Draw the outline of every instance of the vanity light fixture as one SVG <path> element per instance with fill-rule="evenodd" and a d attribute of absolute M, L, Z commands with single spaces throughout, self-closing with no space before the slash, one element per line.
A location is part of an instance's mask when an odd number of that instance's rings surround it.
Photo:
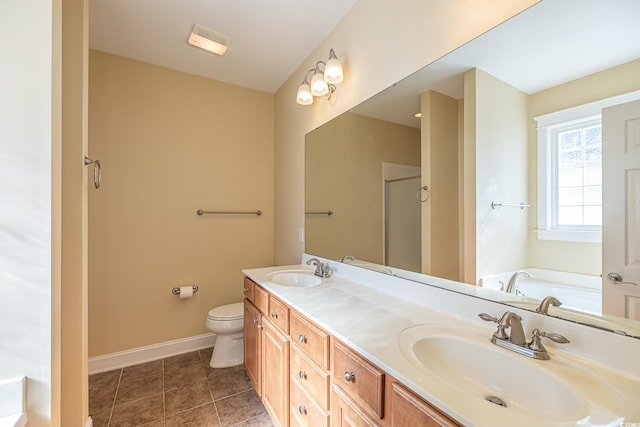
<path fill-rule="evenodd" d="M 326 62 L 322 61 L 318 61 L 315 67 L 306 73 L 302 82 L 297 91 L 296 99 L 298 104 L 305 105 L 309 105 L 313 103 L 313 96 L 326 96 L 329 100 L 337 88 L 337 86 L 343 79 L 343 73 L 342 66 L 337 57 L 333 48 L 331 48 L 329 54 L 329 60 Z M 311 76 L 310 83 L 308 77 Z"/>
<path fill-rule="evenodd" d="M 230 42 L 230 38 L 226 36 L 204 27 L 198 24 L 194 24 L 194 25 L 188 39 L 189 44 L 220 56 L 224 55 Z"/>

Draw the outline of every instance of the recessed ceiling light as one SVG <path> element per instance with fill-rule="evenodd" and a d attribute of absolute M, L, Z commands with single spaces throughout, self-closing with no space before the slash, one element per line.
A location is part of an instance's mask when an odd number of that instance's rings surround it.
<path fill-rule="evenodd" d="M 231 38 L 204 27 L 198 24 L 195 24 L 188 38 L 188 43 L 193 46 L 198 47 L 205 50 L 220 56 L 224 55 Z"/>
<path fill-rule="evenodd" d="M 419 118 L 423 117 L 422 116 L 422 113 L 420 112 L 418 112 L 414 114 L 414 117 Z"/>

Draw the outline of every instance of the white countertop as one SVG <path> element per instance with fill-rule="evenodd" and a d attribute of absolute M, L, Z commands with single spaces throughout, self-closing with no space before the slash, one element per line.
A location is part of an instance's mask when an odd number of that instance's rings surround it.
<path fill-rule="evenodd" d="M 485 311 L 496 316 L 510 308 L 472 297 L 340 264 L 332 264 L 336 271 L 331 279 L 323 279 L 323 284 L 309 288 L 280 286 L 269 281 L 267 275 L 276 271 L 311 268 L 305 265 L 285 266 L 243 270 L 243 273 L 340 340 L 393 376 L 434 405 L 465 425 L 472 426 L 536 426 L 581 426 L 602 425 L 619 426 L 623 421 L 640 423 L 640 376 L 623 366 L 611 370 L 601 363 L 608 355 L 596 354 L 587 358 L 580 354 L 557 350 L 556 346 L 545 344 L 552 358 L 548 361 L 532 361 L 548 369 L 561 371 L 565 365 L 575 366 L 603 378 L 624 396 L 627 405 L 611 412 L 606 405 L 592 409 L 600 402 L 591 402 L 593 418 L 561 422 L 536 419 L 516 410 L 508 410 L 471 395 L 462 394 L 441 381 L 433 378 L 405 357 L 398 343 L 398 335 L 408 327 L 424 324 L 439 324 L 459 327 L 488 341 L 496 328 L 477 319 L 477 314 Z M 633 358 L 636 364 L 640 353 L 640 340 L 627 337 L 620 337 L 580 325 L 564 324 L 539 316 L 534 318 L 525 312 L 521 314 L 527 336 L 532 327 L 550 326 L 563 329 L 546 331 L 567 334 L 578 353 L 584 353 L 596 347 L 590 340 L 611 339 L 614 345 L 621 344 L 619 348 L 608 350 L 614 354 L 620 351 L 635 351 L 634 355 L 616 359 L 615 364 L 622 365 Z M 629 341 L 618 341 L 619 337 Z"/>

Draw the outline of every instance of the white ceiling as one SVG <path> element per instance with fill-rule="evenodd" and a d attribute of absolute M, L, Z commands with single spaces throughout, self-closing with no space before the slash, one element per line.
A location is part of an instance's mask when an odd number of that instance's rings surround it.
<path fill-rule="evenodd" d="M 354 113 L 419 128 L 420 120 L 413 117 L 414 113 L 420 110 L 420 94 L 430 88 L 458 99 L 463 98 L 463 73 L 477 67 L 526 93 L 532 93 L 624 63 L 640 57 L 640 0 L 545 0 L 506 22 L 352 109 Z"/>
<path fill-rule="evenodd" d="M 331 31 L 344 15 L 350 10 L 357 0 L 324 0 L 315 2 L 295 0 L 89 0 L 89 42 L 91 48 L 249 88 L 271 93 L 275 93 L 288 78 Z M 231 42 L 226 54 L 220 57 L 186 44 L 191 28 L 196 23 L 230 37 Z"/>

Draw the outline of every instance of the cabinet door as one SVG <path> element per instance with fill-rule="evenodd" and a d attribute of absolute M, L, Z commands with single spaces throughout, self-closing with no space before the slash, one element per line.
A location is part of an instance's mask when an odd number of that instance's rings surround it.
<path fill-rule="evenodd" d="M 257 393 L 262 396 L 261 369 L 261 339 L 262 335 L 260 332 L 261 320 L 261 316 L 257 308 L 245 298 L 244 303 L 244 365 L 247 373 Z"/>
<path fill-rule="evenodd" d="M 263 376 L 263 392 L 262 397 L 264 405 L 271 417 L 273 422 L 278 426 L 289 426 L 289 342 L 286 336 L 282 335 L 264 316 L 262 319 L 262 346 L 263 358 L 262 362 Z"/>
<path fill-rule="evenodd" d="M 419 397 L 398 383 L 393 383 L 392 402 L 392 426 L 397 427 L 451 427 L 460 425 L 448 417 Z"/>
<path fill-rule="evenodd" d="M 369 416 L 343 391 L 338 387 L 334 385 L 333 394 L 331 424 L 332 427 L 379 427 L 379 424 Z"/>

